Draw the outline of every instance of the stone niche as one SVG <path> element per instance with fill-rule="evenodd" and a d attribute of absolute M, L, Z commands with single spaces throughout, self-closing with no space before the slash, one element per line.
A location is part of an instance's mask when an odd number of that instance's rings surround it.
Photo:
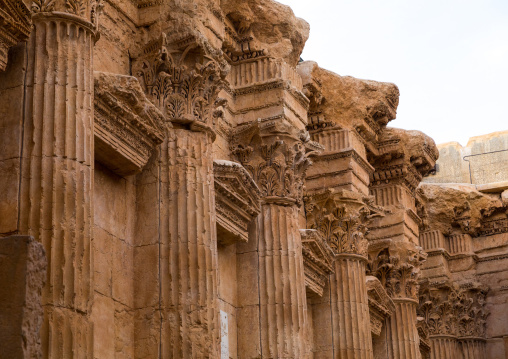
<path fill-rule="evenodd" d="M 25 4 L 18 0 L 0 0 L 0 71 L 4 71 L 7 66 L 9 48 L 22 41 L 26 41 L 31 31 L 31 16 L 30 12 Z"/>
<path fill-rule="evenodd" d="M 224 245 L 248 241 L 248 227 L 250 223 L 260 212 L 260 202 L 261 194 L 258 187 L 250 175 L 242 165 L 235 162 L 224 160 L 215 160 L 213 165 L 217 222 L 217 238 L 219 243 Z"/>
<path fill-rule="evenodd" d="M 367 276 L 366 281 L 368 294 L 369 310 L 370 315 L 371 331 L 373 335 L 377 336 L 381 335 L 382 329 L 386 319 L 392 316 L 395 310 L 394 304 L 392 300 L 388 295 L 384 287 L 376 277 L 372 276 Z"/>
<path fill-rule="evenodd" d="M 328 281 L 328 275 L 333 273 L 333 264 L 334 256 L 333 251 L 317 230 L 313 229 L 308 229 L 304 230 L 299 230 L 302 238 L 302 251 L 304 263 L 305 282 L 307 294 L 322 296 L 325 287 Z"/>
<path fill-rule="evenodd" d="M 138 81 L 135 77 L 97 72 L 94 75 L 95 81 L 94 85 L 95 95 L 94 104 L 95 108 L 94 135 L 95 159 L 120 176 L 126 176 L 139 173 L 147 163 L 156 145 L 162 143 L 163 137 L 164 116 L 146 97 Z"/>

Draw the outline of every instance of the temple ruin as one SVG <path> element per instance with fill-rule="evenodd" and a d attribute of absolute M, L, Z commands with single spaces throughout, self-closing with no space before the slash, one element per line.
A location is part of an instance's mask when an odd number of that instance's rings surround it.
<path fill-rule="evenodd" d="M 0 0 L 0 358 L 230 359 L 327 359 L 508 359 L 508 175 L 502 158 L 494 178 L 483 174 L 478 166 L 492 166 L 492 162 L 478 163 L 468 181 L 460 157 L 476 154 L 473 150 L 440 148 L 448 162 L 436 165 L 440 153 L 433 140 L 421 132 L 388 127 L 395 118 L 400 95 L 396 85 L 335 74 L 299 57 L 309 34 L 309 24 L 295 16 L 289 7 L 272 0 Z"/>

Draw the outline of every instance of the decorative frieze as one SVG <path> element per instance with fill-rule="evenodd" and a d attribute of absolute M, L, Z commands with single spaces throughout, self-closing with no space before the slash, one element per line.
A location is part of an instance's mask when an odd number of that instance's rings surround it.
<path fill-rule="evenodd" d="M 130 175 L 140 172 L 146 164 L 156 145 L 162 143 L 164 136 L 164 128 L 171 127 L 171 123 L 165 121 L 163 114 L 146 98 L 136 78 L 129 76 L 117 75 L 95 72 L 94 120 L 94 133 L 95 159 L 103 164 L 121 176 Z"/>
<path fill-rule="evenodd" d="M 259 213 L 260 209 L 261 192 L 248 172 L 239 163 L 222 160 L 214 160 L 214 173 L 215 201 L 217 220 L 218 233 L 217 238 L 219 243 L 228 244 L 238 241 L 248 242 L 248 226 Z"/>
<path fill-rule="evenodd" d="M 0 71 L 5 70 L 8 62 L 8 52 L 9 48 L 22 41 L 26 41 L 27 40 L 31 30 L 31 15 L 29 10 L 23 2 L 22 0 L 0 0 Z"/>
<path fill-rule="evenodd" d="M 508 233 L 508 218 L 504 217 L 500 217 L 502 218 L 489 219 L 484 221 L 482 221 L 480 231 L 479 230 L 480 235 L 485 236 L 486 236 L 503 233 Z"/>

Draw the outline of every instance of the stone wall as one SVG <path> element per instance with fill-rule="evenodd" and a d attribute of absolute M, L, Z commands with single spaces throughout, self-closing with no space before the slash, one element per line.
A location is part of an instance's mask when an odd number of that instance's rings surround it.
<path fill-rule="evenodd" d="M 455 142 L 446 143 L 438 145 L 440 156 L 436 164 L 436 171 L 432 173 L 424 179 L 424 182 L 431 183 L 470 183 L 480 185 L 498 182 L 505 182 L 508 178 L 508 132 L 504 131 L 470 138 L 466 146 L 462 147 L 459 143 Z"/>

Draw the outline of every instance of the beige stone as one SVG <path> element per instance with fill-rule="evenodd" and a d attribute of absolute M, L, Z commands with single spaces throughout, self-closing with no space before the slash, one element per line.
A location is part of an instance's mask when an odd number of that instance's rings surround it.
<path fill-rule="evenodd" d="M 399 96 L 397 85 L 335 74 L 310 61 L 298 61 L 309 34 L 309 24 L 295 16 L 290 8 L 271 0 L 156 1 L 148 0 L 0 0 L 0 269 L 13 275 L 2 277 L 0 318 L 2 345 L 10 358 L 332 359 L 505 358 L 508 354 L 508 329 L 504 315 L 508 310 L 508 247 L 507 188 L 502 153 L 475 156 L 481 152 L 503 150 L 505 133 L 474 137 L 464 149 L 452 143 L 438 148 L 432 139 L 420 132 L 387 127 L 396 116 Z M 419 184 L 424 181 L 468 182 L 460 156 L 469 157 L 475 184 Z M 44 277 L 43 247 L 49 269 Z"/>

